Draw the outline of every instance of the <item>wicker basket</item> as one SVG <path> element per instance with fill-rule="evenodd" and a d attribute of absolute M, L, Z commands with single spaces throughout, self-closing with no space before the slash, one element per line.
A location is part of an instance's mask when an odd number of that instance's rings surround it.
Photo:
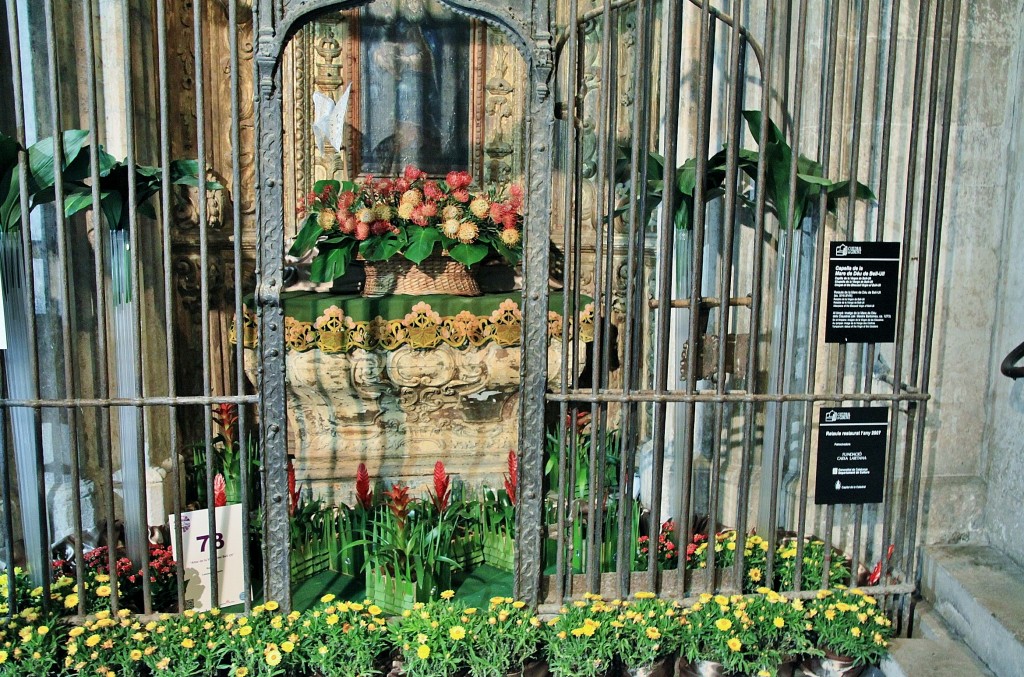
<path fill-rule="evenodd" d="M 395 256 L 386 261 L 369 261 L 365 262 L 366 278 L 362 296 L 377 297 L 391 294 L 398 295 L 417 295 L 440 294 L 463 296 L 477 296 L 482 293 L 474 277 L 467 267 L 446 256 L 431 256 L 418 265 L 400 256 Z"/>

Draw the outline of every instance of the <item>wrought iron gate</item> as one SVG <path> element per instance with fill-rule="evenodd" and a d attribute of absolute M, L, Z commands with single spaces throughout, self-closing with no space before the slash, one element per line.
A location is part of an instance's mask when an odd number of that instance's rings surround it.
<path fill-rule="evenodd" d="M 567 289 L 565 316 L 592 303 L 595 332 L 590 374 L 566 375 L 571 353 L 586 349 L 566 332 L 561 388 L 546 396 L 557 433 L 558 481 L 550 487 L 558 513 L 547 532 L 556 543 L 556 566 L 540 594 L 554 604 L 588 590 L 619 596 L 641 588 L 681 597 L 703 592 L 748 589 L 743 559 L 761 537 L 772 554 L 783 539 L 794 544 L 793 590 L 816 586 L 842 551 L 851 563 L 843 584 L 871 583 L 872 592 L 904 602 L 914 589 L 923 450 L 956 47 L 956 36 L 961 3 L 732 2 L 729 14 L 700 2 L 569 2 L 567 27 L 556 43 L 560 110 L 557 174 L 566 175 L 553 237 L 565 257 L 559 282 Z M 901 274 L 893 344 L 825 344 L 822 331 L 828 243 L 899 241 Z M 814 505 L 813 492 L 818 412 L 824 407 L 884 406 L 889 422 L 882 505 Z M 716 534 L 735 531 L 735 559 L 721 572 L 712 554 L 698 577 L 683 564 L 666 571 L 656 544 L 668 518 L 683 549 L 700 533 L 716 544 Z M 651 513 L 641 532 L 648 540 L 642 575 L 635 573 L 635 509 Z M 804 212 L 797 185 L 811 174 L 852 180 L 836 189 L 824 180 L 809 185 Z M 611 559 L 600 525 L 610 514 L 619 522 Z M 804 559 L 812 535 L 822 539 L 823 562 Z M 579 496 L 571 485 L 585 464 L 590 490 Z M 777 562 L 770 555 L 758 575 L 771 582 Z M 547 283 L 527 277 L 528 293 L 543 293 Z M 914 49 L 901 49 L 899 39 L 914 36 Z M 579 412 L 587 413 L 590 427 L 581 433 Z M 898 82 L 896 74 L 910 71 L 913 83 Z M 634 480 L 637 464 L 650 468 Z M 877 193 L 869 198 L 857 179 Z"/>
<path fill-rule="evenodd" d="M 734 0 L 729 15 L 703 2 L 632 0 L 554 3 L 444 0 L 447 5 L 502 28 L 524 55 L 529 75 L 526 230 L 520 423 L 521 485 L 516 590 L 526 601 L 554 603 L 590 590 L 623 595 L 641 587 L 680 597 L 706 590 L 743 590 L 745 546 L 753 526 L 774 551 L 781 538 L 792 539 L 795 555 L 794 588 L 803 589 L 805 537 L 821 537 L 826 572 L 836 544 L 850 558 L 852 573 L 879 562 L 877 593 L 905 600 L 915 587 L 917 529 L 956 42 L 961 0 L 809 3 Z M 178 391 L 171 222 L 174 200 L 167 9 L 157 0 L 151 30 L 132 20 L 133 3 L 120 3 L 118 33 L 95 41 L 94 4 L 81 0 L 83 99 L 62 75 L 74 60 L 60 46 L 53 0 L 32 9 L 45 35 L 28 39 L 25 2 L 7 1 L 16 151 L 10 152 L 20 215 L 1 236 L 9 348 L 5 354 L 2 454 L 5 561 L 16 560 L 11 458 L 15 459 L 26 560 L 44 588 L 52 544 L 46 517 L 46 469 L 55 448 L 66 448 L 73 523 L 66 543 L 83 578 L 82 468 L 89 466 L 101 493 L 104 539 L 116 544 L 113 446 L 119 447 L 127 549 L 143 565 L 145 610 L 149 612 L 147 471 L 165 454 L 172 480 L 168 509 L 182 512 L 179 417 L 202 420 L 207 496 L 214 495 L 212 415 L 219 404 L 238 407 L 238 430 L 257 429 L 262 470 L 258 493 L 242 492 L 244 513 L 261 496 L 265 595 L 286 602 L 289 598 L 284 314 L 281 307 L 284 231 L 282 50 L 296 29 L 318 13 L 365 3 L 318 0 L 227 0 L 229 31 L 230 178 L 233 272 L 226 308 L 240 319 L 247 290 L 258 315 L 258 387 L 247 388 L 242 340 L 235 345 L 229 389 L 217 390 L 211 372 L 211 269 L 208 195 L 222 185 L 206 175 L 212 66 L 202 61 L 205 2 L 192 7 L 196 164 L 195 189 L 202 378 L 193 392 Z M 902 244 L 896 337 L 891 346 L 824 344 L 820 331 L 826 242 L 889 240 Z M 872 403 L 889 409 L 884 500 L 879 507 L 815 507 L 810 496 L 818 408 Z M 159 118 L 144 128 L 133 113 L 119 131 L 101 117 L 99 52 L 151 39 L 158 86 L 139 92 L 132 48 L 125 51 L 120 90 L 130 112 L 151 105 Z M 724 573 L 710 555 L 704 576 L 662 568 L 655 542 L 670 517 L 684 547 L 698 530 L 713 539 L 728 526 L 736 532 L 735 563 Z M 564 325 L 560 388 L 546 393 L 549 294 L 552 286 L 565 287 L 563 318 L 593 312 L 595 331 L 590 349 Z M 141 181 L 126 181 L 123 210 L 107 211 L 104 179 L 114 166 L 99 144 L 123 147 L 125 176 L 158 176 L 159 220 L 139 209 Z M 55 139 L 51 202 L 71 197 L 92 215 L 88 221 L 32 202 L 36 166 L 25 149 L 44 135 Z M 243 139 L 240 14 L 251 10 L 254 72 L 253 150 Z M 243 277 L 243 157 L 255 155 L 255 285 Z M 27 52 L 45 45 L 45 66 L 26 73 Z M 248 439 L 239 443 L 242 486 L 249 486 Z M 641 523 L 649 544 L 642 567 L 633 563 Z M 599 524 L 614 519 L 616 542 L 607 544 Z M 858 200 L 857 178 L 873 188 L 874 200 Z M 83 333 L 97 358 L 90 364 L 76 340 Z M 24 93 L 41 72 L 48 91 Z M 783 163 L 765 149 L 791 148 Z M 56 380 L 43 379 L 49 362 L 59 366 Z M 903 53 L 898 38 L 913 35 L 914 47 Z M 837 188 L 826 180 L 840 175 L 854 180 Z M 806 190 L 804 203 L 777 197 Z M 775 562 L 770 556 L 761 575 L 771 581 Z M 587 373 L 568 373 L 587 354 Z M 912 86 L 897 82 L 897 73 L 910 70 Z M 586 469 L 587 481 L 577 495 L 575 479 Z M 59 427 L 62 445 L 43 440 Z M 177 600 L 185 593 L 179 564 Z"/>

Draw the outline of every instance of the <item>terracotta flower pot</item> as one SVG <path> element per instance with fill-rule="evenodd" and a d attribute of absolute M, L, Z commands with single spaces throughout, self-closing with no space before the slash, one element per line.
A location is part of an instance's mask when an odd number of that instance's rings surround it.
<path fill-rule="evenodd" d="M 624 677 L 671 677 L 675 674 L 674 670 L 675 662 L 674 656 L 666 656 L 659 659 L 649 666 L 634 668 L 623 668 L 621 675 Z"/>
<path fill-rule="evenodd" d="M 826 653 L 824 657 L 811 657 L 803 660 L 800 667 L 806 677 L 858 677 L 864 670 L 866 666 L 855 666 L 853 658 Z"/>
<path fill-rule="evenodd" d="M 727 673 L 723 665 L 713 661 L 698 661 L 691 663 L 684 658 L 680 658 L 676 666 L 675 676 L 680 677 L 730 677 L 730 673 Z"/>

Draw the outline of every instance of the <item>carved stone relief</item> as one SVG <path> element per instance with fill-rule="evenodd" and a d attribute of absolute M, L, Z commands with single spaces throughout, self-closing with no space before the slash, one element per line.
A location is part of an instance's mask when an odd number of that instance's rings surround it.
<path fill-rule="evenodd" d="M 250 4 L 239 2 L 237 26 L 229 26 L 227 4 L 218 0 L 197 0 L 203 2 L 202 47 L 203 118 L 207 180 L 223 184 L 224 190 L 206 192 L 206 219 L 210 345 L 213 394 L 227 394 L 236 391 L 232 354 L 227 333 L 234 315 L 234 279 L 235 259 L 234 216 L 236 200 L 241 220 L 241 255 L 243 288 L 251 287 L 255 261 L 255 194 L 252 13 Z M 175 200 L 171 234 L 173 289 L 175 301 L 175 342 L 177 363 L 176 388 L 180 395 L 202 394 L 202 380 L 195 365 L 201 364 L 203 349 L 199 328 L 201 308 L 199 211 L 197 189 L 181 188 L 182 199 Z M 172 119 L 176 122 L 170 126 L 172 157 L 197 158 L 197 130 L 200 118 L 196 105 L 196 65 L 193 16 L 195 0 L 167 4 L 168 48 L 170 57 L 168 89 Z M 239 185 L 234 185 L 234 153 L 231 120 L 231 77 L 230 31 L 237 31 L 239 134 L 238 155 Z M 181 424 L 186 442 L 201 428 L 201 418 L 188 419 L 189 412 L 183 412 Z"/>

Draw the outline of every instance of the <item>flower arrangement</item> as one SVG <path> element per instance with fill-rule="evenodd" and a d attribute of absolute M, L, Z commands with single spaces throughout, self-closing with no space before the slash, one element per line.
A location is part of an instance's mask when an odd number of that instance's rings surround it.
<path fill-rule="evenodd" d="M 416 603 L 411 610 L 406 610 L 394 628 L 395 642 L 399 645 L 405 671 L 411 677 L 442 677 L 457 673 L 468 661 L 468 646 L 472 640 L 467 629 L 471 617 L 477 610 L 472 608 L 468 614 L 465 607 L 450 603 L 455 593 L 449 589 L 441 593 L 440 598 L 428 604 Z"/>
<path fill-rule="evenodd" d="M 727 674 L 738 673 L 771 677 L 782 660 L 795 654 L 797 645 L 811 651 L 804 641 L 796 641 L 795 636 L 802 634 L 803 602 L 799 600 L 788 601 L 780 595 L 768 591 L 767 595 L 759 597 L 730 596 L 703 594 L 696 603 L 683 611 L 684 636 L 681 643 L 682 653 L 689 662 L 707 661 L 721 664 Z"/>
<path fill-rule="evenodd" d="M 853 659 L 854 664 L 862 666 L 877 663 L 886 655 L 888 640 L 891 636 L 891 620 L 881 613 L 877 605 L 877 600 L 857 589 L 838 588 L 834 590 L 821 590 L 810 603 L 807 613 L 808 619 L 808 629 L 816 646 L 833 655 Z"/>
<path fill-rule="evenodd" d="M 86 574 L 82 589 L 74 584 L 75 568 L 74 563 L 66 560 L 55 560 L 52 565 L 56 581 L 54 587 L 59 591 L 72 585 L 74 589 L 62 596 L 63 603 L 67 609 L 77 611 L 80 597 L 84 599 L 84 608 L 87 613 L 92 613 L 109 606 L 113 588 L 116 587 L 120 605 L 139 613 L 144 609 L 143 592 L 143 572 L 133 564 L 129 558 L 119 551 L 115 563 L 115 574 L 111 576 L 109 568 L 109 550 L 107 546 L 102 546 L 86 552 L 83 556 Z M 150 591 L 153 609 L 162 612 L 177 612 L 177 596 L 176 565 L 170 547 L 149 544 L 149 563 Z"/>
<path fill-rule="evenodd" d="M 299 663 L 309 670 L 326 676 L 353 677 L 374 674 L 380 657 L 389 647 L 389 628 L 382 609 L 367 599 L 364 603 L 335 601 L 333 593 L 322 596 L 319 605 L 306 613 L 302 625 L 306 639 L 298 642 L 296 651 Z"/>
<path fill-rule="evenodd" d="M 247 617 L 214 610 L 142 618 L 128 609 L 99 611 L 81 621 L 64 622 L 59 617 L 68 610 L 60 603 L 70 586 L 54 586 L 53 602 L 44 612 L 39 588 L 29 592 L 30 605 L 0 624 L 0 676 L 61 674 L 130 677 L 157 674 L 180 677 L 270 677 L 318 674 L 327 677 L 352 677 L 386 672 L 391 655 L 400 658 L 404 674 L 414 677 L 466 674 L 472 677 L 498 677 L 523 668 L 534 656 L 545 654 L 554 676 L 603 676 L 617 664 L 634 671 L 676 653 L 693 663 L 714 661 L 729 672 L 773 676 L 778 665 L 790 657 L 842 654 L 859 665 L 878 662 L 885 654 L 892 626 L 873 598 L 856 589 L 825 590 L 813 601 L 790 600 L 767 589 L 751 596 L 703 596 L 689 608 L 657 599 L 650 593 L 637 593 L 634 600 L 605 600 L 593 595 L 566 605 L 545 625 L 524 602 L 507 597 L 492 597 L 486 609 L 469 607 L 447 589 L 428 603 L 418 603 L 391 621 L 374 601 L 344 602 L 327 593 L 310 609 L 285 613 L 274 600 L 255 607 Z"/>
<path fill-rule="evenodd" d="M 657 661 L 678 651 L 682 637 L 683 626 L 680 621 L 681 609 L 678 603 L 657 599 L 652 592 L 636 592 L 633 601 L 624 602 L 619 608 L 619 615 L 610 623 L 616 630 L 615 652 L 624 666 L 633 671 L 643 668 L 649 668 Z"/>
<path fill-rule="evenodd" d="M 299 201 L 298 216 L 305 219 L 289 252 L 291 256 L 304 257 L 315 248 L 319 251 L 311 264 L 310 279 L 315 282 L 326 282 L 342 276 L 357 253 L 368 261 L 385 261 L 398 254 L 417 265 L 438 251 L 442 251 L 461 264 L 472 267 L 492 252 L 515 266 L 521 258 L 523 192 L 519 186 L 511 186 L 507 197 L 492 189 L 486 192 L 470 193 L 472 178 L 467 172 L 449 172 L 443 181 L 434 179 L 410 164 L 398 178 L 365 177 L 355 182 L 318 181 L 311 192 Z"/>
<path fill-rule="evenodd" d="M 524 602 L 508 597 L 491 597 L 486 614 L 482 612 L 473 613 L 473 608 L 465 608 L 464 613 L 467 618 L 467 631 L 471 640 L 468 651 L 467 663 L 471 674 L 478 677 L 503 677 L 513 671 L 522 670 L 525 663 L 537 653 L 542 626 L 541 621 Z"/>
<path fill-rule="evenodd" d="M 613 664 L 617 644 L 616 629 L 612 624 L 618 618 L 621 602 L 606 602 L 598 596 L 587 594 L 585 600 L 579 600 L 560 608 L 559 614 L 548 622 L 546 628 L 546 654 L 550 670 L 557 677 L 597 677 L 606 673 Z"/>
<path fill-rule="evenodd" d="M 656 549 L 658 565 L 660 569 L 672 569 L 678 566 L 678 548 L 675 541 L 675 523 L 671 519 L 661 524 Z M 645 534 L 637 537 L 638 555 L 635 568 L 642 571 L 647 568 L 650 545 L 650 537 Z"/>

